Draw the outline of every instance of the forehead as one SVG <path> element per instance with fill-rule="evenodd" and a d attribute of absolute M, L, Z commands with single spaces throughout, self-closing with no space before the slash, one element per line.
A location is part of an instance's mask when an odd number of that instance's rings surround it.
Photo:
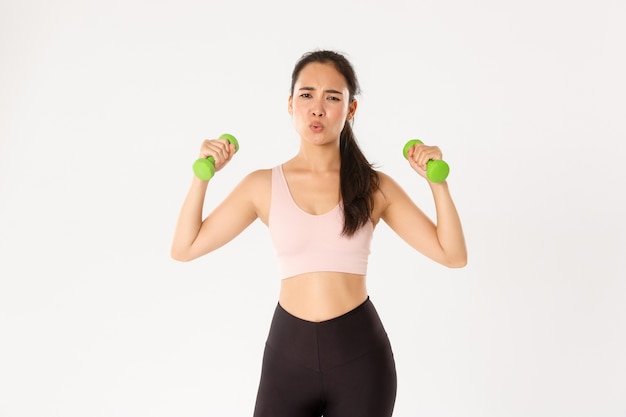
<path fill-rule="evenodd" d="M 347 84 L 345 79 L 342 74 L 338 71 L 332 63 L 321 63 L 315 62 L 306 65 L 301 71 L 296 82 L 296 86 L 310 86 L 314 87 L 318 85 L 322 85 L 326 87 L 331 87 L 338 90 L 347 89 Z"/>

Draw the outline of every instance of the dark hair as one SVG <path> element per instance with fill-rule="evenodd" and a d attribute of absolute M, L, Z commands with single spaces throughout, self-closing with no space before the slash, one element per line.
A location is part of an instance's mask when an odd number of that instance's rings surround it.
<path fill-rule="evenodd" d="M 340 188 L 342 196 L 344 219 L 343 235 L 352 236 L 356 231 L 370 220 L 374 204 L 374 193 L 379 187 L 379 179 L 371 164 L 366 158 L 357 143 L 350 121 L 346 121 L 340 136 Z M 359 84 L 353 67 L 344 55 L 333 51 L 325 50 L 316 50 L 304 54 L 296 64 L 292 73 L 291 94 L 293 95 L 295 84 L 303 68 L 312 63 L 324 63 L 332 64 L 338 72 L 342 74 L 347 84 L 350 95 L 349 99 L 351 103 L 360 92 Z"/>

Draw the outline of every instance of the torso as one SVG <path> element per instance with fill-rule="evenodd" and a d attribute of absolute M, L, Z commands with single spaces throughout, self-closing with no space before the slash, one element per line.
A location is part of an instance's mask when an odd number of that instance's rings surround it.
<path fill-rule="evenodd" d="M 279 301 L 280 305 L 289 313 L 304 320 L 315 322 L 327 320 L 337 317 L 353 309 L 367 300 L 366 276 L 336 272 L 311 272 L 282 280 Z M 325 174 L 314 179 L 290 170 L 286 163 L 283 167 L 294 200 L 301 209 L 312 214 L 323 214 L 333 209 L 339 203 L 339 173 Z M 258 216 L 267 226 L 269 215 L 269 205 L 271 189 L 271 170 L 259 171 L 262 186 L 255 189 L 258 194 L 254 199 L 256 203 Z M 372 219 L 374 226 L 378 221 L 384 206 L 384 198 L 379 190 L 375 196 L 375 204 Z"/>

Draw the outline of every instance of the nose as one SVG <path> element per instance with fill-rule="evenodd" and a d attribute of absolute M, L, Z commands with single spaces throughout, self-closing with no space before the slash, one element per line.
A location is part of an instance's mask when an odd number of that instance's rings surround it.
<path fill-rule="evenodd" d="M 316 100 L 312 107 L 312 115 L 316 117 L 323 117 L 325 114 L 323 107 L 323 103 L 319 100 Z"/>

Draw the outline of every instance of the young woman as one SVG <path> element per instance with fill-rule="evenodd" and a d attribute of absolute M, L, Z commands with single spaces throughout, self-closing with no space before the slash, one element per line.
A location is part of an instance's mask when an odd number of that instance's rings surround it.
<path fill-rule="evenodd" d="M 416 145 L 407 152 L 410 165 L 430 186 L 436 208 L 436 223 L 432 222 L 412 201 L 399 185 L 387 175 L 372 168 L 357 145 L 351 126 L 357 107 L 358 82 L 352 66 L 344 56 L 333 51 L 320 50 L 307 53 L 297 63 L 293 71 L 288 109 L 300 138 L 300 149 L 294 157 L 280 165 L 248 174 L 222 203 L 203 219 L 202 210 L 208 183 L 195 177 L 181 209 L 170 254 L 175 260 L 188 261 L 209 253 L 233 239 L 257 218 L 267 225 L 277 253 L 281 276 L 280 295 L 267 340 L 254 417 L 352 416 L 379 417 L 392 415 L 396 393 L 396 370 L 389 339 L 366 290 L 366 274 L 372 236 L 376 224 L 382 220 L 413 248 L 435 261 L 449 267 L 464 267 L 467 256 L 461 224 L 446 182 L 432 184 L 425 175 L 426 162 L 443 158 L 440 149 L 434 146 Z M 216 172 L 223 168 L 234 156 L 234 147 L 225 140 L 215 139 L 202 142 L 200 157 L 214 157 Z"/>

